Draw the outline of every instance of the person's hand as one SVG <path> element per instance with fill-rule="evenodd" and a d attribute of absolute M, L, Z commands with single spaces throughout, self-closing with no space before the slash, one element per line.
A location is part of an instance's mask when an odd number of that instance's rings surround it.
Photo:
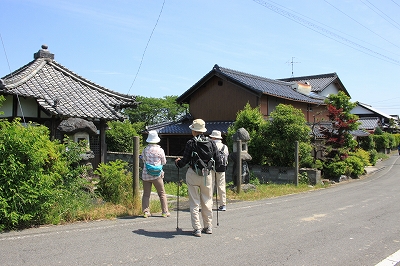
<path fill-rule="evenodd" d="M 181 159 L 182 158 L 178 158 L 175 160 L 175 164 L 177 168 L 179 168 L 178 163 Z"/>

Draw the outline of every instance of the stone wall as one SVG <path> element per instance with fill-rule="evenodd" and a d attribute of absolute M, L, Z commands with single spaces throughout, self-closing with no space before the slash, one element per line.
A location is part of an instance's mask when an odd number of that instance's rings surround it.
<path fill-rule="evenodd" d="M 288 167 L 270 167 L 255 165 L 249 165 L 249 169 L 251 174 L 255 175 L 259 179 L 261 183 L 271 182 L 272 183 L 295 183 L 295 169 Z M 165 182 L 176 182 L 179 180 L 185 181 L 185 175 L 187 170 L 187 166 L 178 170 L 175 165 L 174 160 L 178 157 L 167 156 L 167 164 L 163 168 L 165 175 Z M 132 171 L 133 159 L 132 153 L 127 153 L 107 152 L 107 162 L 117 160 L 117 159 L 125 161 L 129 163 L 130 169 L 128 170 Z M 299 172 L 307 172 L 307 173 L 312 185 L 313 184 L 321 183 L 321 173 L 319 170 L 311 169 L 299 169 Z M 228 167 L 226 173 L 226 181 L 227 183 L 233 180 L 233 162 L 229 161 Z M 139 172 L 141 175 L 141 170 L 143 166 L 141 159 L 139 162 L 140 167 Z"/>

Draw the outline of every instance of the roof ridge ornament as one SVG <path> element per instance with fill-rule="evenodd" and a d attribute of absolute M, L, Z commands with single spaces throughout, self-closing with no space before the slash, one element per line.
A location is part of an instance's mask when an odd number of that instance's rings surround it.
<path fill-rule="evenodd" d="M 48 50 L 48 46 L 44 44 L 41 47 L 41 48 L 38 52 L 34 53 L 34 59 L 42 58 L 46 58 L 49 59 L 54 60 L 54 54 L 50 53 Z"/>

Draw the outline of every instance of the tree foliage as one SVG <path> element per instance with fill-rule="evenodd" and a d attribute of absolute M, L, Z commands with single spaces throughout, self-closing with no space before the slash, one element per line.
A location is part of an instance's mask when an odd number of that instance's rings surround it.
<path fill-rule="evenodd" d="M 299 149 L 300 165 L 304 166 L 308 166 L 312 163 L 310 137 L 310 128 L 306 123 L 304 115 L 299 108 L 297 109 L 290 105 L 279 104 L 276 108 L 270 115 L 270 121 L 267 125 L 265 139 L 267 143 L 265 152 L 268 159 L 268 164 L 271 165 L 293 167 L 295 162 L 295 142 L 299 141 Z"/>
<path fill-rule="evenodd" d="M 236 119 L 233 125 L 228 128 L 227 141 L 229 146 L 232 147 L 233 143 L 232 136 L 236 133 L 238 129 L 243 128 L 247 130 L 250 136 L 250 140 L 248 144 L 248 152 L 252 157 L 251 164 L 263 164 L 265 161 L 265 155 L 266 143 L 264 137 L 264 133 L 266 129 L 266 122 L 263 117 L 263 116 L 258 107 L 252 108 L 248 102 L 244 108 L 237 113 Z"/>
<path fill-rule="evenodd" d="M 186 104 L 180 105 L 176 102 L 177 96 L 165 96 L 162 98 L 147 97 L 141 96 L 137 96 L 136 100 L 140 103 L 138 107 L 134 109 L 128 109 L 124 111 L 128 116 L 131 123 L 144 123 L 144 127 L 145 126 L 156 124 L 164 122 L 172 122 L 177 120 L 188 112 L 188 105 Z"/>
<path fill-rule="evenodd" d="M 133 137 L 138 135 L 137 131 L 138 123 L 132 124 L 127 120 L 123 122 L 119 121 L 109 121 L 107 124 L 109 128 L 106 132 L 106 136 L 107 150 L 117 152 L 133 152 Z"/>
<path fill-rule="evenodd" d="M 243 110 L 238 112 L 235 122 L 228 130 L 228 143 L 232 146 L 232 135 L 240 128 L 246 129 L 249 133 L 251 139 L 248 144 L 248 152 L 253 158 L 251 162 L 253 164 L 280 166 L 293 166 L 295 159 L 294 155 L 295 145 L 295 141 L 299 141 L 300 164 L 304 166 L 310 166 L 312 163 L 310 139 L 310 128 L 306 125 L 306 121 L 302 112 L 289 105 L 278 105 L 275 111 L 270 114 L 271 121 L 266 121 L 263 116 L 258 107 L 253 108 L 247 103 Z"/>
<path fill-rule="evenodd" d="M 325 136 L 326 160 L 343 160 L 347 158 L 349 152 L 357 146 L 357 143 L 352 138 L 351 131 L 357 129 L 359 124 L 358 122 L 358 117 L 350 112 L 357 104 L 350 102 L 350 98 L 345 93 L 340 91 L 338 94 L 331 94 L 326 100 L 329 120 L 331 123 L 331 127 L 327 127 L 321 126 L 321 131 Z"/>

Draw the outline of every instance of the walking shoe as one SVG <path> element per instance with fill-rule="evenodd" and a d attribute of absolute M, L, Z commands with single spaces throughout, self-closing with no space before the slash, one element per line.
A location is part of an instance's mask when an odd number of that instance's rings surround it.
<path fill-rule="evenodd" d="M 152 215 L 148 212 L 144 212 L 144 213 L 143 217 L 146 218 L 147 218 Z"/>
<path fill-rule="evenodd" d="M 202 228 L 204 229 L 200 232 L 207 234 L 212 234 L 212 228 L 208 227 L 206 228 Z"/>
<path fill-rule="evenodd" d="M 162 217 L 166 218 L 169 217 L 170 217 L 170 213 L 168 212 L 164 213 L 162 213 Z"/>
<path fill-rule="evenodd" d="M 221 211 L 226 211 L 226 205 L 223 205 L 219 206 L 218 210 Z"/>
<path fill-rule="evenodd" d="M 194 231 L 193 229 L 192 235 L 196 236 L 197 237 L 201 237 L 201 230 L 199 229 L 195 229 Z"/>

